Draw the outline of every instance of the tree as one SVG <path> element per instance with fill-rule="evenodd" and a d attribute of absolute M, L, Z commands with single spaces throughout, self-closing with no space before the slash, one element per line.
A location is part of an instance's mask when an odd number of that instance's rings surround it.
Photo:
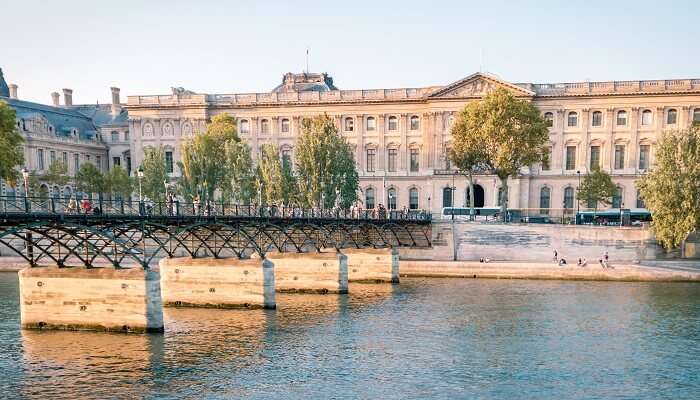
<path fill-rule="evenodd" d="M 251 204 L 255 196 L 256 192 L 255 180 L 256 180 L 250 148 L 245 142 L 241 141 L 229 140 L 225 146 L 225 163 L 227 174 L 222 186 L 222 193 L 224 197 L 238 204 Z"/>
<path fill-rule="evenodd" d="M 47 171 L 41 179 L 42 181 L 47 183 L 53 186 L 55 185 L 62 186 L 66 185 L 70 179 L 68 173 L 68 168 L 66 164 L 61 160 L 57 160 L 52 162 Z"/>
<path fill-rule="evenodd" d="M 611 198 L 617 194 L 617 187 L 613 182 L 609 174 L 601 170 L 598 166 L 594 166 L 589 173 L 585 176 L 577 195 L 577 200 L 580 202 L 585 202 L 587 206 L 592 203 L 594 204 L 595 212 L 597 212 L 598 204 L 602 203 L 608 206 L 611 202 Z"/>
<path fill-rule="evenodd" d="M 319 205 L 328 208 L 337 203 L 342 207 L 347 208 L 356 200 L 359 180 L 351 147 L 339 133 L 332 119 L 326 115 L 323 115 L 304 120 L 302 126 L 302 133 L 297 142 L 296 159 L 300 199 L 308 206 Z"/>
<path fill-rule="evenodd" d="M 268 204 L 278 204 L 289 205 L 294 199 L 297 191 L 295 181 L 290 168 L 282 163 L 278 146 L 273 144 L 264 144 L 261 148 L 261 154 L 257 169 L 258 173 L 258 180 L 260 184 L 263 203 Z"/>
<path fill-rule="evenodd" d="M 7 181 L 11 187 L 15 185 L 18 175 L 16 168 L 24 163 L 24 155 L 22 146 L 24 142 L 23 138 L 16 128 L 16 112 L 6 102 L 0 101 L 0 179 Z"/>
<path fill-rule="evenodd" d="M 161 146 L 157 148 L 146 148 L 144 151 L 144 159 L 141 165 L 143 172 L 143 176 L 141 184 L 142 195 L 148 197 L 153 201 L 163 201 L 165 192 L 164 182 L 168 180 L 168 176 L 166 170 L 165 153 Z"/>
<path fill-rule="evenodd" d="M 517 176 L 522 168 L 547 160 L 548 127 L 540 112 L 531 102 L 517 98 L 507 90 L 499 88 L 485 96 L 482 100 L 468 104 L 463 111 L 462 123 L 457 140 L 464 140 L 466 150 L 471 149 L 478 143 L 483 149 L 483 164 L 500 179 L 502 188 L 501 197 L 502 217 L 506 218 L 508 195 L 507 178 Z"/>
<path fill-rule="evenodd" d="M 655 236 L 667 249 L 678 246 L 687 238 L 688 234 L 699 230 L 700 226 L 700 126 L 696 125 L 685 130 L 665 132 L 660 138 L 656 152 L 656 163 L 651 172 L 640 179 L 637 184 L 642 198 L 653 217 L 652 226 Z"/>
<path fill-rule="evenodd" d="M 75 178 L 76 186 L 79 191 L 90 194 L 94 193 L 98 193 L 100 194 L 104 192 L 104 177 L 100 170 L 92 163 L 83 163 L 80 167 L 79 171 L 76 173 Z"/>
<path fill-rule="evenodd" d="M 104 177 L 104 191 L 110 195 L 128 199 L 133 191 L 133 183 L 126 170 L 119 165 L 115 165 Z"/>

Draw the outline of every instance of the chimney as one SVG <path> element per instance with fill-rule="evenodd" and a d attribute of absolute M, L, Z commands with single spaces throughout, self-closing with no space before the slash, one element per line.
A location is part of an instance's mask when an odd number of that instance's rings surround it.
<path fill-rule="evenodd" d="M 60 106 L 60 94 L 57 92 L 53 92 L 51 94 L 53 106 Z"/>
<path fill-rule="evenodd" d="M 111 108 L 111 112 L 112 116 L 114 116 L 118 115 L 121 109 L 120 104 L 120 89 L 116 87 L 110 87 L 112 98 Z"/>
<path fill-rule="evenodd" d="M 17 95 L 18 85 L 14 84 L 10 84 L 9 87 L 9 92 L 10 96 L 8 96 L 12 99 L 16 99 L 18 98 Z"/>
<path fill-rule="evenodd" d="M 71 106 L 73 105 L 72 98 L 72 89 L 63 88 L 62 90 L 64 95 L 64 105 L 67 106 Z"/>

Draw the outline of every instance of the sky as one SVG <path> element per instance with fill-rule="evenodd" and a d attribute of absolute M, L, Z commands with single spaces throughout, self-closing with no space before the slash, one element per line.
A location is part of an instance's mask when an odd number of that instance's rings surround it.
<path fill-rule="evenodd" d="M 116 0 L 68 1 L 0 0 L 0 65 L 8 83 L 18 83 L 20 99 L 50 103 L 50 92 L 72 87 L 74 103 L 110 102 L 110 86 L 121 87 L 123 102 L 127 95 L 167 94 L 174 85 L 202 93 L 268 92 L 280 83 L 284 73 L 305 71 L 308 48 L 310 72 L 328 72 L 339 89 L 361 89 L 445 85 L 481 70 L 511 82 L 553 83 L 574 81 L 700 78 L 700 1 L 596 1 L 409 1 L 335 1 L 331 0 L 279 1 L 146 1 Z"/>

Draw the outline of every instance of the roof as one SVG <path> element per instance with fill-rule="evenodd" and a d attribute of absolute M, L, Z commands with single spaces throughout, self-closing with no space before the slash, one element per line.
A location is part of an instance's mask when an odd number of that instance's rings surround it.
<path fill-rule="evenodd" d="M 10 97 L 9 88 L 4 78 L 3 73 L 1 67 L 0 69 L 0 96 L 5 97 Z"/>
<path fill-rule="evenodd" d="M 73 128 L 77 129 L 81 139 L 91 140 L 95 138 L 97 134 L 97 128 L 92 119 L 76 110 L 62 107 L 51 106 L 15 99 L 4 97 L 0 97 L 0 99 L 6 102 L 16 110 L 17 118 L 23 118 L 27 119 L 34 118 L 40 115 L 46 118 L 55 129 L 57 135 L 69 135 Z"/>
<path fill-rule="evenodd" d="M 333 84 L 333 79 L 326 73 L 313 73 L 303 72 L 299 74 L 294 74 L 290 72 L 283 75 L 282 83 L 273 89 L 272 92 L 301 92 L 312 91 L 323 92 L 327 91 L 338 90 Z"/>
<path fill-rule="evenodd" d="M 101 105 L 98 104 L 94 105 L 80 105 L 69 107 L 73 110 L 75 110 L 91 119 L 96 126 L 128 126 L 128 111 L 124 108 L 120 108 L 120 112 L 116 116 L 112 115 L 111 104 L 103 104 Z"/>

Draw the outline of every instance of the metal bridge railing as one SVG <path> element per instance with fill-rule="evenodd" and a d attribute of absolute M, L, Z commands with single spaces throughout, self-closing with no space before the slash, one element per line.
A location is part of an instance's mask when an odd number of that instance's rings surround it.
<path fill-rule="evenodd" d="M 324 218 L 331 219 L 394 220 L 419 221 L 430 221 L 433 215 L 425 210 L 397 210 L 349 208 L 317 208 L 246 205 L 217 202 L 199 203 L 195 202 L 189 203 L 176 201 L 164 202 L 121 200 L 77 200 L 51 197 L 0 196 L 0 214 L 47 214 L 70 215 L 116 215 L 120 216 L 203 217 L 281 218 L 298 219 Z"/>

